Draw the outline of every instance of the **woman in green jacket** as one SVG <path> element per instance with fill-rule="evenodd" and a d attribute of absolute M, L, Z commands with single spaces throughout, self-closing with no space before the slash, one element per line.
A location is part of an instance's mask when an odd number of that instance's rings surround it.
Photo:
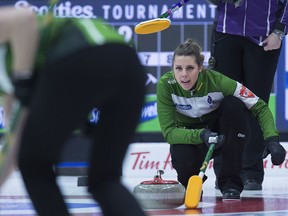
<path fill-rule="evenodd" d="M 223 199 L 240 199 L 240 195 L 243 189 L 243 184 L 240 175 L 243 149 L 249 135 L 249 131 L 248 116 L 250 111 L 256 117 L 263 131 L 263 135 L 266 142 L 265 157 L 269 153 L 271 153 L 273 165 L 279 165 L 284 161 L 286 152 L 284 148 L 279 144 L 279 135 L 275 125 L 273 117 L 266 103 L 240 83 L 227 77 L 222 74 L 215 71 L 206 69 L 202 66 L 204 58 L 201 54 L 201 47 L 194 41 L 190 39 L 177 47 L 174 53 L 173 60 L 173 70 L 164 74 L 159 81 L 157 87 L 157 107 L 160 125 L 165 139 L 171 145 L 170 149 L 173 166 L 177 172 L 179 181 L 185 186 L 187 186 L 188 180 L 192 175 L 198 175 L 200 168 L 212 139 L 217 144 L 213 156 L 221 155 L 223 164 L 217 178 L 220 190 L 223 194 Z"/>

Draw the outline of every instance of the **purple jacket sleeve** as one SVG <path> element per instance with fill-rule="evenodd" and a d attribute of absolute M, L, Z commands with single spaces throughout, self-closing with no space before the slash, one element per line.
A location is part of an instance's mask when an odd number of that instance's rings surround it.
<path fill-rule="evenodd" d="M 277 29 L 287 34 L 288 22 L 288 0 L 280 0 L 278 4 L 279 4 L 277 16 L 277 20 L 275 24 L 275 29 Z"/>

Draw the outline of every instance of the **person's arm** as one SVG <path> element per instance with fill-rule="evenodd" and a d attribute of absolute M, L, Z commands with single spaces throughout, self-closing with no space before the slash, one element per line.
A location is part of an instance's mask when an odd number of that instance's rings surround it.
<path fill-rule="evenodd" d="M 269 108 L 268 104 L 266 103 L 246 87 L 242 84 L 232 79 L 225 76 L 226 75 L 221 75 L 221 80 L 217 82 L 220 83 L 221 89 L 221 90 L 225 96 L 229 95 L 233 95 L 235 97 L 239 99 L 244 103 L 246 107 L 256 118 L 263 132 L 263 136 L 265 140 L 266 139 L 270 137 L 274 137 L 274 136 L 279 138 L 279 134 L 277 129 L 275 123 L 271 110 Z"/>
<path fill-rule="evenodd" d="M 281 47 L 281 43 L 283 38 L 287 33 L 288 23 L 288 1 L 286 0 L 281 0 L 283 1 L 278 1 L 278 11 L 276 17 L 276 22 L 273 31 L 263 42 L 264 45 L 265 43 L 264 50 L 266 51 L 275 49 L 279 49 Z"/>
<path fill-rule="evenodd" d="M 286 152 L 282 145 L 280 144 L 279 139 L 279 133 L 276 126 L 273 116 L 269 108 L 267 103 L 265 103 L 262 99 L 258 97 L 252 92 L 240 83 L 236 82 L 237 86 L 235 90 L 234 95 L 245 103 L 246 107 L 250 110 L 256 118 L 263 132 L 263 136 L 265 141 L 265 147 L 263 155 L 263 158 L 267 157 L 267 155 L 271 153 L 271 160 L 274 165 L 279 165 L 283 163 L 285 159 Z M 253 131 L 251 131 L 252 135 L 253 137 Z"/>
<path fill-rule="evenodd" d="M 13 57 L 12 64 L 12 79 L 19 77 L 24 77 L 25 79 L 31 77 L 34 65 L 35 54 L 38 46 L 38 29 L 37 24 L 36 15 L 29 10 L 25 8 L 21 9 L 16 9 L 12 7 L 0 7 L 0 44 L 7 44 L 11 48 L 11 52 Z M 4 102 L 3 106 L 5 115 L 5 121 L 7 125 L 9 125 L 10 117 L 10 113 L 14 99 L 15 88 L 11 85 L 11 81 L 6 79 L 8 79 L 7 73 L 5 65 L 6 64 L 5 55 L 4 51 L 1 60 L 3 65 L 0 72 L 2 75 L 0 80 L 1 84 L 1 90 L 5 93 L 3 96 Z"/>
<path fill-rule="evenodd" d="M 276 128 L 272 114 L 268 106 L 264 101 L 259 98 L 259 100 L 256 105 L 251 108 L 252 113 L 255 115 L 260 125 L 264 135 L 265 143 L 265 147 L 263 153 L 263 158 L 266 158 L 270 153 L 271 155 L 271 160 L 274 165 L 279 165 L 283 163 L 285 159 L 286 155 L 286 151 L 279 141 L 279 134 Z"/>
<path fill-rule="evenodd" d="M 279 140 L 279 133 L 276 127 L 274 119 L 272 113 L 267 105 L 260 97 L 257 102 L 250 110 L 257 119 L 262 130 L 264 139 L 266 139 L 270 137 L 277 137 Z"/>
<path fill-rule="evenodd" d="M 0 10 L 0 43 L 7 43 L 11 46 L 13 57 L 13 62 L 12 69 L 15 76 L 29 76 L 33 69 L 35 54 L 37 49 L 38 43 L 38 33 L 36 15 L 29 10 L 24 8 L 22 9 L 16 9 L 12 7 L 2 7 Z"/>
<path fill-rule="evenodd" d="M 277 35 L 276 31 L 278 31 L 283 34 L 285 35 L 287 34 L 288 22 L 288 1 L 286 0 L 279 0 L 278 3 L 278 11 L 276 17 L 276 23 L 274 27 L 274 31 Z"/>

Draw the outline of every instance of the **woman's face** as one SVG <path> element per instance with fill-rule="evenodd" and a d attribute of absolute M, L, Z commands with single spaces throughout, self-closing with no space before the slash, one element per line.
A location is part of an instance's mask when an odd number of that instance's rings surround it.
<path fill-rule="evenodd" d="M 196 63 L 196 61 L 195 56 L 175 56 L 173 68 L 174 74 L 177 81 L 181 86 L 183 89 L 187 90 L 191 90 L 198 78 L 199 72 L 201 71 L 202 67 Z"/>

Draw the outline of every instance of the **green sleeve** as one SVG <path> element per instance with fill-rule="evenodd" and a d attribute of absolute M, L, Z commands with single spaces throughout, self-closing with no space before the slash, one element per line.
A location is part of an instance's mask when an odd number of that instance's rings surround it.
<path fill-rule="evenodd" d="M 276 127 L 274 119 L 272 114 L 268 106 L 263 100 L 259 98 L 258 102 L 249 110 L 254 114 L 255 118 L 256 117 L 263 132 L 264 139 L 266 139 L 273 136 L 279 137 L 279 133 Z"/>
<path fill-rule="evenodd" d="M 224 96 L 233 96 L 237 85 L 237 82 L 234 80 L 222 74 L 219 74 L 219 76 L 220 80 L 218 81 L 222 84 L 219 85 Z"/>
<path fill-rule="evenodd" d="M 222 85 L 223 89 L 221 90 L 223 91 L 225 95 L 232 95 L 240 99 L 256 118 L 262 130 L 264 139 L 274 136 L 279 137 L 279 133 L 277 130 L 273 116 L 268 106 L 262 99 L 258 97 L 251 92 L 251 95 L 254 95 L 254 96 L 250 98 L 246 96 L 243 96 L 241 92 L 241 87 L 246 89 L 246 92 L 250 93 L 250 90 L 241 84 L 227 77 L 222 76 L 222 81 L 223 81 Z"/>
<path fill-rule="evenodd" d="M 198 144 L 202 143 L 201 138 L 200 140 L 200 135 L 203 129 L 197 129 L 193 130 L 181 128 L 177 128 L 176 113 L 175 105 L 172 100 L 171 93 L 171 88 L 168 83 L 160 79 L 157 85 L 157 109 L 160 126 L 164 137 L 166 141 L 170 144 Z"/>

